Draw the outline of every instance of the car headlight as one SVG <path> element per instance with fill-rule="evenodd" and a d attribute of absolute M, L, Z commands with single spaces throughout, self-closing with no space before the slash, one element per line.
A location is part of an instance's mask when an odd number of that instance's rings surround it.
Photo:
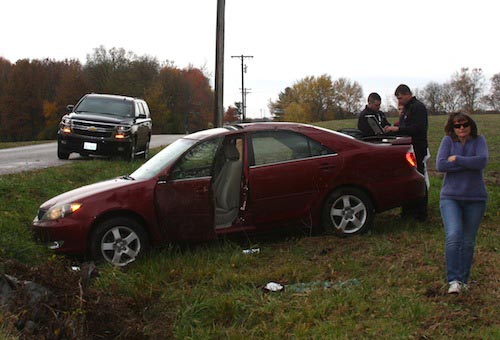
<path fill-rule="evenodd" d="M 118 139 L 122 139 L 126 138 L 130 130 L 130 126 L 125 126 L 119 125 L 121 126 L 117 126 L 116 132 L 115 134 L 115 138 Z"/>
<path fill-rule="evenodd" d="M 71 133 L 71 121 L 69 118 L 63 117 L 60 124 L 60 130 L 65 133 Z"/>
<path fill-rule="evenodd" d="M 79 209 L 83 205 L 80 203 L 66 203 L 68 204 L 56 205 L 51 208 L 42 216 L 41 220 L 54 220 L 66 217 L 70 215 Z"/>

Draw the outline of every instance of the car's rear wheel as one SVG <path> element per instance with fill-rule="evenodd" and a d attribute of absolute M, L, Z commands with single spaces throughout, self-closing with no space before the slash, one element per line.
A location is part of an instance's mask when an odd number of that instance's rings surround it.
<path fill-rule="evenodd" d="M 370 200 L 365 193 L 358 189 L 354 188 L 343 188 L 335 191 L 330 195 L 325 204 L 323 211 L 323 222 L 325 230 L 330 233 L 333 233 L 339 236 L 348 236 L 362 233 L 367 231 L 372 224 L 374 215 L 373 206 Z"/>
<path fill-rule="evenodd" d="M 92 258 L 97 261 L 103 260 L 116 266 L 124 266 L 132 262 L 145 253 L 149 247 L 149 243 L 148 238 L 142 226 L 133 219 L 117 217 L 105 221 L 99 224 L 92 234 L 90 240 L 90 250 Z"/>

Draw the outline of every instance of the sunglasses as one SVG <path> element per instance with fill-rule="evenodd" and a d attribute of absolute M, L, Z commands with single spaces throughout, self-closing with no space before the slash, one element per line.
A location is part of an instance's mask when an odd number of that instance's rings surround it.
<path fill-rule="evenodd" d="M 466 128 L 470 126 L 470 123 L 468 122 L 464 123 L 456 124 L 453 124 L 453 127 L 456 129 L 460 129 L 461 127 Z"/>

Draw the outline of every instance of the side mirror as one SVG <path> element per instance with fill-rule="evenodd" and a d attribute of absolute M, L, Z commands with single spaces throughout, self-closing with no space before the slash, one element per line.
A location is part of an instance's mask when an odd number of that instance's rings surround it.
<path fill-rule="evenodd" d="M 72 112 L 74 108 L 74 105 L 67 105 L 66 108 L 68 112 Z"/>

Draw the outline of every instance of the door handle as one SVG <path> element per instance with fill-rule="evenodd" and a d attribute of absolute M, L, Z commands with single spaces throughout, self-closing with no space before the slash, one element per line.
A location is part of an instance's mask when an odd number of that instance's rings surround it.
<path fill-rule="evenodd" d="M 209 187 L 205 186 L 204 187 L 196 189 L 195 192 L 198 194 L 204 194 L 208 192 L 208 188 Z"/>
<path fill-rule="evenodd" d="M 334 164 L 322 164 L 320 167 L 321 170 L 329 170 L 334 168 L 337 166 Z"/>

